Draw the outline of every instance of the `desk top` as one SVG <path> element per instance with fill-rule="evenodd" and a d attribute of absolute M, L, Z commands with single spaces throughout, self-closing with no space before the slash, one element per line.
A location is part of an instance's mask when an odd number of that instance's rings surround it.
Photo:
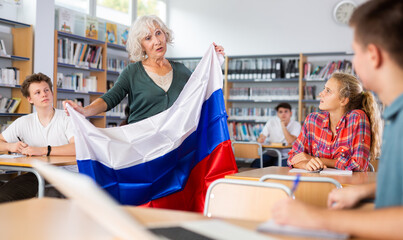
<path fill-rule="evenodd" d="M 29 239 L 108 239 L 117 239 L 114 236 L 84 213 L 74 202 L 64 199 L 46 198 L 34 199 L 26 200 L 2 204 L 0 204 L 0 225 L 2 229 L 1 234 L 2 239 L 26 239 L 29 235 Z M 136 217 L 138 221 L 148 227 L 152 227 L 175 224 L 185 221 L 190 221 L 207 219 L 208 218 L 198 213 L 163 209 L 135 207 L 125 206 L 129 213 Z M 227 220 L 231 223 L 252 230 L 257 228 L 258 222 L 238 220 Z M 286 236 L 278 236 L 282 239 L 294 239 L 303 240 L 303 238 L 298 238 Z"/>
<path fill-rule="evenodd" d="M 10 240 L 19 239 L 45 240 L 52 239 L 87 239 L 117 239 L 103 227 L 86 215 L 74 202 L 64 199 L 48 198 L 32 199 L 8 203 L 0 204 L 0 214 L 1 238 Z M 152 208 L 148 208 L 125 206 L 131 215 L 135 216 L 138 221 L 148 227 L 153 227 L 176 224 L 181 222 L 208 219 L 208 218 L 199 213 L 172 210 Z M 227 222 L 248 229 L 253 230 L 257 228 L 259 222 L 239 220 L 224 219 Z M 287 236 L 283 235 L 264 234 L 277 239 L 290 240 L 306 240 L 309 238 Z"/>
<path fill-rule="evenodd" d="M 283 146 L 279 145 L 274 145 L 268 144 L 270 145 L 262 144 L 262 148 L 270 148 L 283 149 L 292 148 L 292 145 Z"/>
<path fill-rule="evenodd" d="M 318 173 L 302 173 L 301 176 L 324 177 L 329 177 L 334 179 L 338 181 L 342 186 L 357 185 L 377 182 L 376 181 L 376 172 L 353 172 L 353 175 L 349 176 L 329 175 L 321 175 Z M 290 175 L 297 175 L 297 173 L 289 173 L 290 167 L 265 167 L 267 168 L 262 168 L 250 170 L 238 173 L 225 176 L 225 178 L 246 180 L 250 180 L 257 181 L 263 176 L 267 174 Z"/>
<path fill-rule="evenodd" d="M 75 156 L 32 156 L 34 157 L 29 157 L 9 158 L 0 158 L 0 165 L 14 166 L 23 167 L 32 167 L 32 165 L 31 165 L 34 160 L 38 160 L 43 161 L 49 163 L 53 165 L 61 166 L 68 165 L 74 165 L 76 164 L 76 160 Z"/>

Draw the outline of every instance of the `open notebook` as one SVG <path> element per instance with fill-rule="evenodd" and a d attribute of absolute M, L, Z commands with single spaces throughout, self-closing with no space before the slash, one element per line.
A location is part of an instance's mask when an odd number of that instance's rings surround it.
<path fill-rule="evenodd" d="M 197 221 L 189 221 L 181 223 L 176 226 L 168 226 L 155 227 L 148 229 L 140 223 L 97 185 L 92 179 L 85 175 L 70 172 L 66 170 L 55 167 L 40 161 L 35 161 L 32 166 L 43 176 L 66 196 L 76 202 L 79 207 L 95 221 L 104 227 L 111 233 L 121 239 L 198 239 L 202 240 L 207 239 L 249 239 L 253 240 L 268 239 L 272 239 L 256 232 L 244 229 L 219 220 L 210 219 Z"/>

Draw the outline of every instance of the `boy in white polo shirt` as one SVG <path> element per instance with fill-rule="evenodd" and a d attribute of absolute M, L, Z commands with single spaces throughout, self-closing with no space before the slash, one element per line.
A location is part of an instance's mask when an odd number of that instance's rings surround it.
<path fill-rule="evenodd" d="M 50 78 L 42 73 L 38 73 L 27 77 L 20 88 L 23 95 L 29 102 L 35 106 L 37 112 L 20 117 L 15 121 L 4 131 L 0 135 L 0 151 L 6 151 L 18 153 L 30 156 L 39 155 L 75 155 L 75 149 L 72 125 L 69 118 L 63 110 L 54 109 L 53 104 L 53 100 L 52 83 Z M 37 179 L 33 173 L 28 173 L 19 176 L 0 186 L 0 202 L 4 202 L 35 197 L 38 190 L 38 184 Z"/>
<path fill-rule="evenodd" d="M 287 103 L 281 103 L 276 106 L 277 116 L 267 122 L 262 131 L 257 141 L 260 143 L 270 142 L 271 143 L 281 143 L 285 145 L 291 145 L 297 138 L 301 130 L 301 124 L 294 120 L 291 120 L 292 112 L 291 105 Z M 263 167 L 277 165 L 278 156 L 276 152 L 270 151 L 263 156 Z M 287 165 L 286 160 L 288 157 L 288 153 L 291 149 L 281 149 L 282 161 L 282 165 L 285 166 Z M 256 168 L 260 167 L 260 160 L 255 160 L 251 166 Z"/>

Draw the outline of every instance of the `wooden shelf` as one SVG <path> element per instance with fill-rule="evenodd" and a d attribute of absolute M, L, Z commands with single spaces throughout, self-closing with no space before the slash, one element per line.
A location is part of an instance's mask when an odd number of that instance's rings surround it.
<path fill-rule="evenodd" d="M 57 105 L 58 96 L 62 94 L 70 96 L 79 95 L 84 95 L 85 99 L 85 105 L 87 105 L 93 101 L 106 92 L 106 80 L 107 76 L 106 65 L 106 59 L 107 45 L 105 42 L 84 37 L 60 31 L 55 31 L 54 40 L 55 44 L 54 49 L 54 75 L 53 82 L 54 86 L 57 86 L 57 74 L 59 68 L 68 69 L 72 69 L 77 72 L 83 72 L 85 77 L 89 75 L 97 77 L 97 87 L 96 91 L 83 92 L 77 91 L 70 89 L 65 89 L 57 88 L 54 92 L 54 105 Z M 66 38 L 93 45 L 97 45 L 102 47 L 102 58 L 101 69 L 88 67 L 78 67 L 72 64 L 60 63 L 58 61 L 58 38 Z M 101 127 L 104 128 L 106 125 L 106 119 L 105 114 L 101 114 L 96 116 L 91 117 L 87 118 L 97 127 Z"/>
<path fill-rule="evenodd" d="M 31 105 L 26 98 L 22 96 L 20 84 L 24 81 L 26 77 L 32 74 L 33 68 L 33 30 L 32 26 L 27 24 L 2 18 L 0 18 L 0 25 L 10 29 L 11 36 L 12 40 L 12 52 L 7 53 L 11 55 L 0 56 L 1 59 L 5 60 L 0 67 L 14 67 L 19 69 L 19 81 L 17 85 L 0 84 L 0 88 L 9 89 L 9 95 L 5 94 L 7 98 L 8 97 L 15 98 L 20 98 L 21 102 L 15 111 L 15 113 L 0 113 L 0 117 L 12 117 L 13 120 L 21 116 L 31 113 L 32 109 Z"/>

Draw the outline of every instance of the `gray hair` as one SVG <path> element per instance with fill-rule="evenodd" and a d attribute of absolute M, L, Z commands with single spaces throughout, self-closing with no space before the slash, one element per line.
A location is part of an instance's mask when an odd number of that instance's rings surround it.
<path fill-rule="evenodd" d="M 135 61 L 143 61 L 146 57 L 141 45 L 142 39 L 146 37 L 150 33 L 149 28 L 153 29 L 155 26 L 159 26 L 164 33 L 166 37 L 167 44 L 171 44 L 173 41 L 173 32 L 164 24 L 160 18 L 154 15 L 146 15 L 140 17 L 131 25 L 127 42 L 126 49 L 129 54 L 130 60 Z"/>

